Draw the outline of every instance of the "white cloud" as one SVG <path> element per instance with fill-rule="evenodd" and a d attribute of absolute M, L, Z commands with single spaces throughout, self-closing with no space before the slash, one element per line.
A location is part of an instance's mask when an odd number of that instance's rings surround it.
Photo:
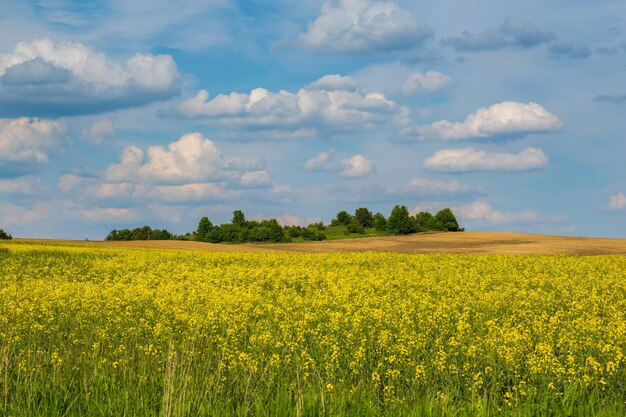
<path fill-rule="evenodd" d="M 31 176 L 25 176 L 17 178 L 0 180 L 0 194 L 21 195 L 33 195 L 42 190 L 43 186 L 39 177 Z"/>
<path fill-rule="evenodd" d="M 307 32 L 300 35 L 299 40 L 302 45 L 310 49 L 340 53 L 363 54 L 371 54 L 412 48 L 431 36 L 432 32 L 425 24 L 417 20 L 415 16 L 410 12 L 401 8 L 393 1 L 352 0 L 340 0 L 336 7 L 328 3 L 322 6 L 321 14 L 316 20 L 309 24 Z"/>
<path fill-rule="evenodd" d="M 478 220 L 485 221 L 492 224 L 534 223 L 545 219 L 537 212 L 529 210 L 514 212 L 505 212 L 493 209 L 491 205 L 483 201 L 476 201 L 474 202 L 459 206 L 453 209 L 454 213 L 464 220 Z"/>
<path fill-rule="evenodd" d="M 180 139 L 169 144 L 166 148 L 160 145 L 149 147 L 146 153 L 141 149 L 135 146 L 126 147 L 122 153 L 120 163 L 112 164 L 107 168 L 105 178 L 112 182 L 142 182 L 168 184 L 199 182 L 211 180 L 237 179 L 241 176 L 235 170 L 230 170 L 229 161 L 223 158 L 220 151 L 215 143 L 209 139 L 205 138 L 198 132 L 183 135 Z"/>
<path fill-rule="evenodd" d="M 19 42 L 11 53 L 0 53 L 0 112 L 7 114 L 18 113 L 22 115 L 62 115 L 91 114 L 115 109 L 140 105 L 171 97 L 179 92 L 180 77 L 175 63 L 170 55 L 147 55 L 138 53 L 123 62 L 117 62 L 81 43 L 69 42 L 54 43 L 51 39 L 43 38 L 28 42 Z"/>
<path fill-rule="evenodd" d="M 499 137 L 511 137 L 524 136 L 534 133 L 543 133 L 558 129 L 562 126 L 562 122 L 542 106 L 533 102 L 525 103 L 508 101 L 492 105 L 487 108 L 481 108 L 471 114 L 462 122 L 451 122 L 447 120 L 441 120 L 425 126 L 421 126 L 416 129 L 416 139 L 421 140 L 430 140 L 428 139 L 451 141 L 470 139 L 479 139 Z"/>
<path fill-rule="evenodd" d="M 326 152 L 322 152 L 318 155 L 312 158 L 307 161 L 305 166 L 307 170 L 314 171 L 333 171 L 338 168 L 333 159 L 335 153 L 335 149 L 331 149 L 330 151 Z"/>
<path fill-rule="evenodd" d="M 619 193 L 610 196 L 610 208 L 614 210 L 621 210 L 626 208 L 626 196 L 623 192 L 619 192 Z"/>
<path fill-rule="evenodd" d="M 264 186 L 270 184 L 270 177 L 268 173 L 264 170 L 258 170 L 260 171 L 245 172 L 241 177 L 240 181 L 241 185 L 246 186 Z"/>
<path fill-rule="evenodd" d="M 58 186 L 62 193 L 74 195 L 79 190 L 84 200 L 100 205 L 114 206 L 143 205 L 147 203 L 194 203 L 212 201 L 224 201 L 261 192 L 276 199 L 286 199 L 291 192 L 290 186 L 274 184 L 260 162 L 236 157 L 228 159 L 224 158 L 216 144 L 199 133 L 189 133 L 165 146 L 151 146 L 146 151 L 136 146 L 127 146 L 121 153 L 120 162 L 111 164 L 103 173 L 89 176 L 69 173 L 59 177 Z"/>
<path fill-rule="evenodd" d="M 406 186 L 396 188 L 392 187 L 385 187 L 378 185 L 367 185 L 359 188 L 340 186 L 329 189 L 328 193 L 334 200 L 339 201 L 366 203 L 397 202 L 409 199 L 429 197 L 441 197 L 446 196 L 457 197 L 483 195 L 486 191 L 482 188 L 460 183 L 454 180 L 450 181 L 437 180 L 425 178 L 412 178 Z"/>
<path fill-rule="evenodd" d="M 312 83 L 306 86 L 305 88 L 310 91 L 320 90 L 327 91 L 342 90 L 349 91 L 353 91 L 358 89 L 358 85 L 353 78 L 348 76 L 344 76 L 337 74 L 330 74 L 324 76 Z"/>
<path fill-rule="evenodd" d="M 404 109 L 380 93 L 373 92 L 367 93 L 355 87 L 350 78 L 333 75 L 324 77 L 294 93 L 282 90 L 277 93 L 261 88 L 254 89 L 249 93 L 233 92 L 227 95 L 221 93 L 212 99 L 206 90 L 199 91 L 197 95 L 173 107 L 173 112 L 188 118 L 210 118 L 218 120 L 235 131 L 253 133 L 256 137 L 295 138 L 315 136 L 322 132 L 344 132 L 369 130 L 390 122 Z"/>
<path fill-rule="evenodd" d="M 479 200 L 468 203 L 454 206 L 444 201 L 433 201 L 420 203 L 409 211 L 414 214 L 424 211 L 435 213 L 446 207 L 450 207 L 453 211 L 456 217 L 460 220 L 462 224 L 469 222 L 487 223 L 492 225 L 525 224 L 554 223 L 564 221 L 561 216 L 548 217 L 532 210 L 510 211 L 503 211 L 494 209 L 489 203 Z"/>
<path fill-rule="evenodd" d="M 425 160 L 424 167 L 433 170 L 449 172 L 482 171 L 519 171 L 537 169 L 548 165 L 548 159 L 542 150 L 530 147 L 516 154 L 514 153 L 487 152 L 470 148 L 444 149 L 437 152 L 433 155 Z"/>
<path fill-rule="evenodd" d="M 82 137 L 96 144 L 99 144 L 103 142 L 103 140 L 111 138 L 115 136 L 116 132 L 113 122 L 110 118 L 103 118 L 96 121 L 90 126 L 82 130 Z"/>
<path fill-rule="evenodd" d="M 339 175 L 348 178 L 359 178 L 367 175 L 372 172 L 374 167 L 372 161 L 368 160 L 362 154 L 358 154 L 348 158 L 342 160 L 342 164 L 343 168 Z"/>
<path fill-rule="evenodd" d="M 14 163 L 44 163 L 48 161 L 50 156 L 60 150 L 63 144 L 62 139 L 65 136 L 67 128 L 66 123 L 62 121 L 58 121 L 23 118 L 16 119 L 0 119 L 0 161 L 6 161 Z"/>
<path fill-rule="evenodd" d="M 74 213 L 83 218 L 92 222 L 106 223 L 111 222 L 119 222 L 124 223 L 133 221 L 141 218 L 140 214 L 136 209 L 122 208 L 91 208 L 87 209 L 76 209 Z"/>
<path fill-rule="evenodd" d="M 336 172 L 341 176 L 347 178 L 357 178 L 362 177 L 372 172 L 374 168 L 373 163 L 362 155 L 360 154 L 354 155 L 348 158 L 345 158 L 340 162 L 335 159 L 335 150 L 333 149 L 327 152 L 323 152 L 307 161 L 305 166 L 308 171 L 319 171 Z"/>
<path fill-rule="evenodd" d="M 480 190 L 460 183 L 454 180 L 449 181 L 428 179 L 426 178 L 413 178 L 409 183 L 407 191 L 412 192 L 417 192 L 423 194 L 455 193 L 476 192 Z"/>
<path fill-rule="evenodd" d="M 410 75 L 404 84 L 401 89 L 402 93 L 407 94 L 413 94 L 417 92 L 424 91 L 432 92 L 444 89 L 451 85 L 453 79 L 449 76 L 435 71 L 429 71 L 424 74 L 417 72 Z"/>

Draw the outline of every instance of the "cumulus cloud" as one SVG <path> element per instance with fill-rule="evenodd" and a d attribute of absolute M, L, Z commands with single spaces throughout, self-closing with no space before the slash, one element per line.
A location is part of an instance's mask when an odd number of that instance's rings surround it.
<path fill-rule="evenodd" d="M 340 174 L 342 177 L 351 178 L 359 178 L 367 175 L 372 172 L 374 167 L 372 162 L 359 153 L 349 158 L 341 160 L 342 168 Z"/>
<path fill-rule="evenodd" d="M 337 74 L 330 74 L 324 76 L 312 83 L 305 87 L 307 90 L 312 91 L 320 90 L 325 91 L 336 91 L 338 90 L 353 91 L 358 89 L 358 85 L 353 78 L 348 76 L 344 76 Z"/>
<path fill-rule="evenodd" d="M 493 209 L 489 203 L 482 201 L 474 201 L 474 202 L 459 206 L 454 208 L 454 212 L 462 219 L 467 220 L 475 220 L 484 221 L 493 224 L 535 223 L 546 219 L 535 211 L 528 210 L 513 212 L 506 212 Z"/>
<path fill-rule="evenodd" d="M 241 185 L 250 187 L 261 186 L 267 186 L 270 182 L 270 177 L 268 173 L 264 170 L 258 170 L 260 171 L 247 172 L 242 174 L 240 181 Z"/>
<path fill-rule="evenodd" d="M 91 125 L 83 130 L 82 133 L 83 138 L 88 140 L 95 144 L 101 144 L 105 139 L 109 139 L 115 136 L 116 130 L 112 120 L 109 118 L 103 118 L 96 121 Z"/>
<path fill-rule="evenodd" d="M 425 160 L 424 167 L 431 170 L 449 172 L 488 171 L 521 171 L 537 169 L 548 165 L 548 159 L 542 150 L 530 147 L 516 154 L 514 153 L 487 152 L 470 148 L 446 149 L 441 150 Z"/>
<path fill-rule="evenodd" d="M 316 156 L 308 160 L 305 166 L 308 171 L 321 171 L 334 172 L 345 178 L 359 178 L 370 174 L 374 168 L 373 162 L 364 157 L 363 155 L 359 154 L 337 161 L 335 157 L 335 150 L 333 149 L 327 152 L 323 152 Z"/>
<path fill-rule="evenodd" d="M 562 126 L 562 122 L 555 116 L 539 104 L 531 102 L 525 103 L 507 101 L 485 108 L 481 108 L 467 116 L 463 122 L 451 122 L 447 120 L 440 120 L 424 126 L 420 126 L 414 130 L 418 140 L 429 140 L 429 139 L 450 141 L 470 139 L 478 139 L 502 137 L 521 137 L 534 133 L 543 133 L 558 129 Z"/>
<path fill-rule="evenodd" d="M 146 153 L 137 146 L 128 146 L 123 150 L 120 162 L 112 164 L 107 168 L 105 177 L 108 181 L 117 182 L 129 181 L 168 184 L 199 182 L 210 180 L 240 179 L 242 173 L 232 169 L 232 162 L 223 158 L 220 150 L 214 142 L 204 137 L 199 133 L 195 132 L 183 135 L 180 139 L 169 144 L 165 147 L 160 145 L 149 147 Z"/>
<path fill-rule="evenodd" d="M 170 55 L 156 55 L 136 54 L 123 62 L 117 62 L 81 43 L 69 42 L 56 43 L 49 39 L 43 38 L 28 42 L 19 42 L 12 52 L 0 53 L 0 115 L 11 116 L 51 116 L 89 114 L 142 105 L 158 100 L 167 99 L 179 93 L 180 85 L 180 77 L 175 63 Z"/>
<path fill-rule="evenodd" d="M 306 48 L 328 52 L 355 54 L 372 54 L 409 49 L 421 43 L 432 36 L 432 32 L 428 26 L 420 21 L 410 12 L 401 8 L 394 1 L 362 0 L 340 0 L 336 7 L 328 2 L 322 6 L 321 14 L 316 20 L 309 24 L 307 32 L 299 35 L 299 42 Z"/>
<path fill-rule="evenodd" d="M 224 158 L 216 143 L 198 133 L 189 133 L 165 146 L 159 145 L 150 147 L 146 150 L 133 145 L 125 147 L 120 156 L 120 161 L 109 165 L 104 172 L 87 175 L 83 173 L 68 173 L 61 176 L 58 181 L 59 190 L 66 194 L 73 194 L 79 190 L 84 199 L 100 206 L 120 206 L 124 207 L 149 203 L 177 204 L 184 203 L 205 203 L 211 201 L 226 201 L 260 192 L 272 197 L 276 203 L 287 198 L 292 190 L 286 185 L 278 185 L 272 182 L 268 172 L 262 168 L 262 162 L 237 158 Z"/>
<path fill-rule="evenodd" d="M 332 75 L 326 76 L 294 93 L 282 90 L 277 93 L 261 88 L 254 89 L 249 93 L 233 92 L 227 95 L 220 94 L 210 99 L 207 90 L 200 90 L 197 95 L 184 101 L 173 107 L 173 112 L 187 118 L 209 118 L 218 120 L 227 127 L 243 135 L 247 130 L 257 137 L 284 138 L 294 138 L 315 136 L 322 132 L 347 132 L 373 129 L 382 124 L 391 122 L 404 109 L 380 93 L 373 92 L 367 93 L 355 87 L 354 81 L 347 77 Z"/>
<path fill-rule="evenodd" d="M 63 146 L 63 139 L 67 130 L 66 122 L 61 121 L 45 120 L 26 118 L 0 119 L 0 176 L 13 176 L 22 175 L 33 171 L 35 166 L 48 162 L 50 156 L 60 151 Z"/>
<path fill-rule="evenodd" d="M 402 87 L 401 91 L 405 94 L 413 94 L 422 91 L 432 92 L 447 88 L 452 83 L 452 79 L 450 76 L 434 71 L 429 71 L 424 74 L 418 72 L 411 74 Z"/>
<path fill-rule="evenodd" d="M 610 208 L 614 210 L 621 210 L 626 209 L 626 196 L 623 192 L 619 192 L 619 193 L 610 196 Z"/>
<path fill-rule="evenodd" d="M 17 178 L 0 180 L 0 194 L 5 194 L 19 196 L 30 195 L 34 195 L 41 191 L 44 188 L 39 177 L 31 176 L 24 176 Z"/>
<path fill-rule="evenodd" d="M 328 194 L 336 201 L 341 201 L 359 203 L 372 203 L 395 202 L 415 198 L 450 197 L 460 198 L 485 194 L 485 190 L 481 188 L 460 183 L 454 180 L 450 181 L 439 180 L 417 177 L 419 178 L 412 178 L 406 186 L 394 188 L 392 187 L 385 187 L 378 185 L 368 185 L 356 189 L 353 187 L 333 187 L 328 190 Z"/>
<path fill-rule="evenodd" d="M 473 51 L 484 51 L 501 49 L 509 47 L 530 48 L 556 40 L 558 35 L 551 31 L 543 31 L 532 23 L 524 19 L 517 17 L 507 17 L 498 29 L 490 29 L 474 32 L 464 31 L 461 36 L 444 38 L 443 43 L 454 48 L 458 52 Z"/>
<path fill-rule="evenodd" d="M 305 166 L 307 170 L 314 171 L 332 171 L 337 170 L 338 167 L 334 161 L 335 148 L 327 152 L 322 152 L 318 155 L 312 158 L 307 161 Z"/>

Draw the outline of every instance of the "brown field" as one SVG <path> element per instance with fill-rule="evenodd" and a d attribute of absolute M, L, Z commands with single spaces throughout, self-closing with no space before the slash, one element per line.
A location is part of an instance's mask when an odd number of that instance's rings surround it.
<path fill-rule="evenodd" d="M 504 232 L 464 232 L 462 233 L 442 233 L 386 237 L 379 237 L 310 242 L 268 244 L 214 244 L 198 242 L 174 241 L 89 242 L 79 241 L 54 241 L 61 243 L 101 246 L 215 251 L 230 252 L 271 252 L 278 251 L 301 252 L 349 252 L 380 251 L 410 253 L 508 254 L 549 255 L 626 255 L 626 239 L 573 237 L 525 234 Z"/>

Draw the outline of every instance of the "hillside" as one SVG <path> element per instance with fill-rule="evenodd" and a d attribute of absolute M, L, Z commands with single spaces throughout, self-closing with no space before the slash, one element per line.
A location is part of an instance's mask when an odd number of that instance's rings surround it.
<path fill-rule="evenodd" d="M 149 241 L 103 242 L 59 241 L 74 244 L 119 247 L 150 248 L 217 251 L 236 252 L 282 251 L 301 252 L 346 252 L 385 251 L 405 253 L 513 254 L 552 255 L 560 254 L 567 255 L 626 255 L 626 239 L 553 236 L 502 232 L 465 232 L 463 233 L 442 233 L 335 240 L 330 241 L 266 244 L 243 244 L 239 245 L 178 241 Z M 15 239 L 20 242 L 32 239 Z"/>

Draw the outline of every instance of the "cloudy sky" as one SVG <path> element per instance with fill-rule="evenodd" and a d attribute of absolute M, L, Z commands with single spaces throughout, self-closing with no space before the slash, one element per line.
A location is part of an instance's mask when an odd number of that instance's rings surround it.
<path fill-rule="evenodd" d="M 626 237 L 626 3 L 622 0 L 487 0 L 477 3 L 457 0 L 397 1 L 375 0 L 288 1 L 236 0 L 136 1 L 0 0 L 0 227 L 17 236 L 102 239 L 112 228 L 135 227 L 147 224 L 179 233 L 193 230 L 203 214 L 216 223 L 229 222 L 233 210 L 242 209 L 250 219 L 274 217 L 287 224 L 329 221 L 338 210 L 365 207 L 388 214 L 394 204 L 404 204 L 414 212 L 451 206 L 467 230 L 501 230 L 537 233 Z"/>

